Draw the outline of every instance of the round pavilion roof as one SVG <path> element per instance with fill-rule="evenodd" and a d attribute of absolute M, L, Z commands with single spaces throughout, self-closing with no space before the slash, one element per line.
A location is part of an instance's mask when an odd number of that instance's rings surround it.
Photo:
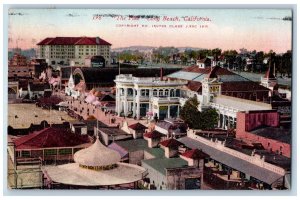
<path fill-rule="evenodd" d="M 81 165 L 95 167 L 105 166 L 112 165 L 117 163 L 121 160 L 121 156 L 118 152 L 113 150 L 106 147 L 100 142 L 98 138 L 97 138 L 94 144 L 87 148 L 79 151 L 74 154 L 74 161 L 77 163 Z"/>
<path fill-rule="evenodd" d="M 104 186 L 125 184 L 134 182 L 143 179 L 146 171 L 144 168 L 136 165 L 124 163 L 118 163 L 118 166 L 116 168 L 109 170 L 96 171 L 94 170 L 85 169 L 81 167 L 76 163 L 67 164 L 55 166 L 45 166 L 41 168 L 45 172 L 53 182 L 60 183 L 68 185 L 91 186 Z M 106 159 L 110 159 L 107 156 Z"/>

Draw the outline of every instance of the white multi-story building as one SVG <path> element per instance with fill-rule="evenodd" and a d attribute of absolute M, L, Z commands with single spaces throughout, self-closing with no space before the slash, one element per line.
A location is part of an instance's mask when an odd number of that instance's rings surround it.
<path fill-rule="evenodd" d="M 123 74 L 116 76 L 115 83 L 116 81 L 116 111 L 118 115 L 131 116 L 138 118 L 145 117 L 162 119 L 167 118 L 174 117 L 178 117 L 179 115 L 180 102 L 181 92 L 180 93 L 182 87 L 187 84 L 187 81 L 177 80 L 173 81 L 169 80 L 163 80 L 160 78 L 140 78 L 134 77 L 130 74 Z"/>
<path fill-rule="evenodd" d="M 37 44 L 38 46 L 38 57 L 41 58 L 46 59 L 46 62 L 50 65 L 54 65 L 59 64 L 63 65 L 65 64 L 69 65 L 84 66 L 86 58 L 92 56 L 103 56 L 106 65 L 110 64 L 110 56 L 111 44 L 104 40 L 98 37 L 57 37 L 53 38 L 46 38 Z"/>

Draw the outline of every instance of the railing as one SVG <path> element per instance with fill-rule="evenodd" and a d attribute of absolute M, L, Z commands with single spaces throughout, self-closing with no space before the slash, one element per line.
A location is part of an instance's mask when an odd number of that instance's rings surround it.
<path fill-rule="evenodd" d="M 225 111 L 236 112 L 234 113 L 241 111 L 238 109 L 236 109 L 232 107 L 226 106 L 220 104 L 214 103 L 210 103 L 211 107 L 215 108 L 219 110 L 227 110 Z"/>
<path fill-rule="evenodd" d="M 152 97 L 152 101 L 163 102 L 167 101 L 168 102 L 179 102 L 180 98 L 181 97 L 171 97 L 165 96 L 167 97 Z"/>

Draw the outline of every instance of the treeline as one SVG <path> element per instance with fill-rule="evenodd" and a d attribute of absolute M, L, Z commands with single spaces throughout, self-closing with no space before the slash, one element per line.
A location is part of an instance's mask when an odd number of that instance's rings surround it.
<path fill-rule="evenodd" d="M 126 50 L 116 53 L 114 51 L 112 56 L 119 60 L 123 62 L 136 62 L 140 64 L 145 62 L 174 64 L 187 65 L 192 65 L 196 64 L 196 61 L 201 59 L 208 58 L 217 60 L 217 65 L 220 65 L 222 67 L 227 68 L 238 71 L 262 72 L 266 71 L 269 65 L 276 68 L 277 73 L 288 75 L 290 76 L 292 71 L 292 52 L 288 51 L 282 54 L 278 54 L 271 50 L 269 52 L 257 51 L 249 51 L 243 48 L 238 51 L 234 50 L 223 50 L 219 48 L 211 49 L 202 49 L 198 50 L 190 49 L 186 49 L 180 52 L 178 48 L 172 47 L 160 47 L 146 53 L 138 51 Z"/>

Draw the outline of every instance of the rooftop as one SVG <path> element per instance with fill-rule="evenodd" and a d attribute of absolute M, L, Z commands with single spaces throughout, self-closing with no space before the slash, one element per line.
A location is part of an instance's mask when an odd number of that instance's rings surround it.
<path fill-rule="evenodd" d="M 148 128 L 142 124 L 138 122 L 139 123 L 132 124 L 128 126 L 130 129 L 137 130 L 144 130 Z"/>
<path fill-rule="evenodd" d="M 201 149 L 206 153 L 213 159 L 224 164 L 242 172 L 248 174 L 253 177 L 263 181 L 269 184 L 273 183 L 277 180 L 282 177 L 282 175 L 269 170 L 262 167 L 260 167 L 252 163 L 230 154 L 219 150 L 192 138 L 188 137 L 185 137 L 178 140 L 183 143 L 188 147 L 190 148 L 197 149 L 195 148 Z"/>
<path fill-rule="evenodd" d="M 111 45 L 111 44 L 104 40 L 98 37 L 57 37 L 53 38 L 46 38 L 37 44 L 38 45 Z"/>
<path fill-rule="evenodd" d="M 187 161 L 184 160 L 180 158 L 153 158 L 155 159 L 142 160 L 142 166 L 143 164 L 144 163 L 154 169 L 160 173 L 165 176 L 166 174 L 166 168 L 174 168 L 187 167 L 188 165 Z"/>
<path fill-rule="evenodd" d="M 164 135 L 163 134 L 155 130 L 152 131 L 144 134 L 144 137 L 149 138 L 160 138 Z"/>
<path fill-rule="evenodd" d="M 259 102 L 248 100 L 234 97 L 224 96 L 226 95 L 221 95 L 214 98 L 214 102 L 213 103 L 228 107 L 236 109 L 240 111 L 259 110 L 271 110 L 272 108 L 270 104 Z"/>
<path fill-rule="evenodd" d="M 146 140 L 142 139 L 130 139 L 132 140 L 116 141 L 115 142 L 115 143 L 122 147 L 124 149 L 128 151 L 129 152 L 135 152 L 133 151 L 143 150 L 148 147 L 147 142 Z"/>
<path fill-rule="evenodd" d="M 279 166 L 285 169 L 290 169 L 290 158 L 274 153 L 268 152 L 270 151 L 265 150 L 261 143 L 254 143 L 250 141 L 246 141 L 239 139 L 238 139 L 224 135 L 213 135 L 210 137 L 208 137 L 204 135 L 196 134 L 208 140 L 216 141 L 216 140 L 225 142 L 225 147 L 232 149 L 250 156 L 254 151 L 256 155 L 265 156 L 265 161 L 272 164 Z"/>
<path fill-rule="evenodd" d="M 126 135 L 129 134 L 124 131 L 118 128 L 112 127 L 99 127 L 99 130 L 106 134 L 111 135 Z"/>
<path fill-rule="evenodd" d="M 118 163 L 117 167 L 109 170 L 103 170 L 99 171 L 87 169 L 81 167 L 76 163 L 72 163 L 70 164 L 61 165 L 55 166 L 44 166 L 42 169 L 50 178 L 53 182 L 60 183 L 68 185 L 91 186 L 101 186 L 116 185 L 132 183 L 139 180 L 143 179 L 143 175 L 145 171 L 145 169 L 139 166 L 131 164 L 123 163 Z"/>
<path fill-rule="evenodd" d="M 60 147 L 72 147 L 90 142 L 89 136 L 85 135 L 81 135 L 70 133 L 72 132 L 68 129 L 58 128 L 49 127 L 40 131 L 29 134 L 18 138 L 14 140 L 17 149 L 39 149 L 43 148 Z"/>
<path fill-rule="evenodd" d="M 121 159 L 121 158 L 120 154 L 116 151 L 106 147 L 99 140 L 97 136 L 95 143 L 94 141 L 94 144 L 87 148 L 77 151 L 74 155 L 74 161 L 80 165 L 96 167 L 112 165 L 118 163 Z"/>
<path fill-rule="evenodd" d="M 291 130 L 289 129 L 285 129 L 277 127 L 260 127 L 251 131 L 252 134 L 254 134 L 271 139 L 283 142 L 289 144 L 291 143 Z"/>
<path fill-rule="evenodd" d="M 191 149 L 193 150 L 189 150 L 185 152 L 182 154 L 181 155 L 188 158 L 195 159 L 203 159 L 209 157 L 208 154 L 204 153 L 202 150 L 196 149 Z"/>
<path fill-rule="evenodd" d="M 171 138 L 172 139 L 163 140 L 165 141 L 160 142 L 160 146 L 161 145 L 165 147 L 173 148 L 177 148 L 178 146 L 182 145 L 182 143 L 175 139 Z"/>
<path fill-rule="evenodd" d="M 97 68 L 84 67 L 80 68 L 76 68 L 76 72 L 83 74 L 85 82 L 88 83 L 98 83 L 105 84 L 106 86 L 110 85 L 113 86 L 115 85 L 114 81 L 117 75 L 119 75 L 119 70 L 120 69 L 111 67 L 112 68 Z M 132 76 L 137 77 L 159 77 L 160 75 L 160 69 L 158 68 L 121 68 L 121 74 L 132 74 Z M 179 70 L 179 68 L 169 68 L 164 70 L 164 75 L 167 75 L 171 73 L 175 72 Z"/>
<path fill-rule="evenodd" d="M 164 150 L 160 148 L 145 148 L 144 150 L 155 157 L 156 158 L 163 158 L 165 157 Z"/>

